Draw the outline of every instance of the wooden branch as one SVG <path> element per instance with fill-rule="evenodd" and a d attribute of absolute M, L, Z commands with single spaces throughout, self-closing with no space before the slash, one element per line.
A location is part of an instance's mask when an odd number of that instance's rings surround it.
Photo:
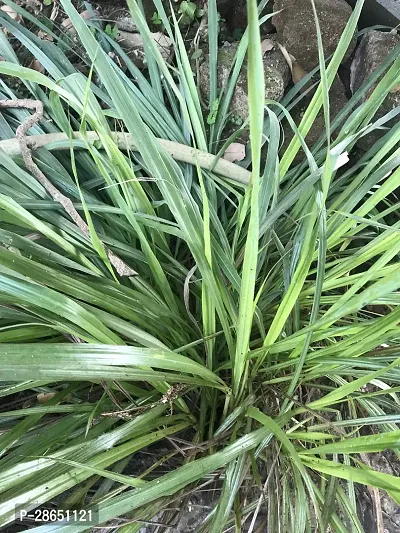
<path fill-rule="evenodd" d="M 160 144 L 172 158 L 178 161 L 194 165 L 197 164 L 202 168 L 213 172 L 221 176 L 244 185 L 248 185 L 250 181 L 251 172 L 235 164 L 223 159 L 219 159 L 215 164 L 215 155 L 207 153 L 179 143 L 162 139 L 157 139 Z M 50 150 L 69 150 L 71 145 L 69 137 L 64 133 L 50 133 L 52 134 L 34 135 L 27 137 L 27 142 L 31 149 L 37 149 L 41 147 L 45 147 Z M 115 132 L 113 138 L 121 150 L 126 150 L 137 151 L 137 148 L 130 134 Z M 9 139 L 0 142 L 0 148 L 13 158 L 22 153 L 18 139 Z M 84 138 L 77 132 L 73 132 L 74 138 L 72 143 L 75 148 L 85 148 Z M 90 131 L 86 133 L 86 140 L 91 144 L 100 140 L 96 132 Z"/>
<path fill-rule="evenodd" d="M 43 103 L 38 100 L 20 99 L 18 100 L 0 100 L 0 108 L 23 108 L 35 111 L 16 129 L 16 139 L 13 140 L 17 145 L 22 156 L 27 169 L 45 189 L 54 200 L 60 204 L 85 236 L 90 239 L 90 232 L 87 224 L 74 207 L 72 201 L 58 190 L 48 179 L 35 163 L 33 159 L 31 150 L 28 145 L 27 131 L 38 123 L 43 117 Z M 105 250 L 110 262 L 120 276 L 133 276 L 138 274 L 121 259 L 105 246 Z"/>

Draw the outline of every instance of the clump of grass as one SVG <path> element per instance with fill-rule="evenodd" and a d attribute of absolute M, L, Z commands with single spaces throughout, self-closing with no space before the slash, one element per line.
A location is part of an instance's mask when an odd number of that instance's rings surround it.
<path fill-rule="evenodd" d="M 208 1 L 210 60 L 209 109 L 203 110 L 177 20 L 167 18 L 161 0 L 154 0 L 155 9 L 175 46 L 176 64 L 165 64 L 135 0 L 127 1 L 144 40 L 148 70 L 147 78 L 105 33 L 81 19 L 69 0 L 60 0 L 85 49 L 86 75 L 76 69 L 56 42 L 43 41 L 0 12 L 0 21 L 46 69 L 47 75 L 22 67 L 5 35 L 0 32 L 0 73 L 20 78 L 30 98 L 43 101 L 46 119 L 29 132 L 36 135 L 66 134 L 34 151 L 35 163 L 86 219 L 91 232 L 84 236 L 58 203 L 54 202 L 17 156 L 0 150 L 0 354 L 2 411 L 0 415 L 0 525 L 15 521 L 16 508 L 56 503 L 58 507 L 97 509 L 100 524 L 123 518 L 119 531 L 134 532 L 156 516 L 167 522 L 175 518 L 168 509 L 179 506 L 200 488 L 218 491 L 219 497 L 198 531 L 253 530 L 257 516 L 266 516 L 268 531 L 364 531 L 357 515 L 358 484 L 380 488 L 400 502 L 400 479 L 372 469 L 367 454 L 398 448 L 400 277 L 398 200 L 394 194 L 400 183 L 400 124 L 390 127 L 380 142 L 358 160 L 351 155 L 357 139 L 393 119 L 399 109 L 374 122 L 374 116 L 384 98 L 400 81 L 398 51 L 394 52 L 331 124 L 328 90 L 353 35 L 363 3 L 359 1 L 333 58 L 325 68 L 321 49 L 321 82 L 288 150 L 280 157 L 280 121 L 290 119 L 284 106 L 264 101 L 256 0 L 248 1 L 249 28 L 242 39 L 229 83 L 219 95 L 217 88 L 217 13 L 215 0 Z M 198 151 L 184 163 L 158 139 L 198 149 L 213 160 L 223 143 L 222 134 L 229 112 L 229 103 L 242 62 L 248 60 L 251 154 L 240 167 L 231 167 L 229 178 L 202 164 Z M 9 108 L 0 121 L 0 138 L 9 140 L 30 111 Z M 315 147 L 307 147 L 307 134 L 320 110 L 324 110 L 327 134 Z M 155 454 L 151 466 L 140 468 L 141 451 L 161 442 L 174 443 L 167 458 Z M 109 267 L 104 246 L 122 258 L 138 275 L 121 278 Z M 87 523 L 37 526 L 37 531 L 85 531 Z M 123 71 L 101 47 L 106 41 L 126 64 Z M 366 104 L 358 108 L 359 96 L 382 77 Z M 288 94 L 283 104 L 290 109 L 306 79 Z M 1 99 L 17 97 L 2 80 Z M 129 133 L 131 142 L 118 142 L 114 131 Z M 160 466 L 173 457 L 175 467 L 165 474 Z M 261 164 L 261 143 L 268 142 L 267 160 Z M 208 110 L 217 110 L 215 123 L 207 124 Z M 299 150 L 304 151 L 304 163 L 292 165 Z M 26 16 L 26 12 L 10 0 L 4 2 Z M 328 132 L 339 134 L 333 142 Z"/>

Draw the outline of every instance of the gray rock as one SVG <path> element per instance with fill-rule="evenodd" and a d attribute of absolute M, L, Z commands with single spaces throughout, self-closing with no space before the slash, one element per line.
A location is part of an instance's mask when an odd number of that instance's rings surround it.
<path fill-rule="evenodd" d="M 247 26 L 247 0 L 236 0 L 235 2 L 231 2 L 231 6 L 228 14 L 226 17 L 228 24 L 229 28 L 232 30 L 238 29 L 245 30 Z"/>
<path fill-rule="evenodd" d="M 231 31 L 238 30 L 245 30 L 248 24 L 247 15 L 247 0 L 219 0 L 218 4 L 221 4 L 221 14 L 226 20 Z M 273 31 L 272 19 L 271 18 L 261 25 L 260 30 L 262 36 Z M 269 2 L 262 12 L 261 16 L 272 13 L 272 2 Z"/>
<path fill-rule="evenodd" d="M 272 22 L 276 28 L 279 40 L 296 59 L 298 63 L 305 71 L 309 72 L 319 64 L 318 56 L 317 33 L 311 0 L 275 0 L 274 11 L 281 10 L 283 11 L 274 16 Z M 352 13 L 352 9 L 345 0 L 315 0 L 316 9 L 318 14 L 325 55 L 328 56 L 334 53 L 344 29 Z M 345 60 L 350 56 L 356 45 L 355 37 L 346 54 Z"/>
<path fill-rule="evenodd" d="M 284 96 L 285 83 L 288 79 L 287 64 L 280 59 L 275 49 L 264 54 L 265 90 L 265 98 L 279 101 Z M 247 68 L 245 63 L 239 76 L 230 106 L 231 114 L 224 136 L 228 137 L 247 119 L 249 114 L 247 80 Z M 238 43 L 226 43 L 220 48 L 218 58 L 218 88 L 221 89 L 227 81 L 230 75 L 236 52 L 238 47 Z M 207 55 L 205 61 L 200 65 L 199 72 L 199 85 L 201 93 L 207 99 L 209 88 L 209 63 Z M 247 142 L 249 137 L 247 132 L 243 132 L 239 140 L 243 142 Z"/>
<path fill-rule="evenodd" d="M 217 0 L 216 2 L 218 11 L 223 18 L 226 18 L 231 8 L 233 3 L 232 0 Z"/>
<path fill-rule="evenodd" d="M 337 75 L 333 83 L 329 93 L 330 113 L 330 118 L 332 122 L 348 101 L 345 92 L 345 87 Z M 318 141 L 325 131 L 325 121 L 322 109 L 314 121 L 312 127 L 305 139 L 307 146 L 311 149 L 314 144 Z M 290 111 L 292 118 L 298 127 L 311 98 L 305 97 L 300 104 Z M 294 135 L 293 130 L 285 119 L 283 126 L 284 136 L 284 141 L 280 153 L 284 153 Z M 303 150 L 301 148 L 295 159 L 295 163 L 301 162 L 305 157 Z"/>
<path fill-rule="evenodd" d="M 121 14 L 123 15 L 115 17 L 115 22 L 119 30 L 121 31 L 133 33 L 137 33 L 138 31 L 136 24 L 130 16 L 128 16 L 124 13 Z"/>
<path fill-rule="evenodd" d="M 264 64 L 267 64 L 271 67 L 276 69 L 282 76 L 284 83 L 285 88 L 291 83 L 292 79 L 292 74 L 289 66 L 287 61 L 284 56 L 278 44 L 278 40 L 276 34 L 269 34 L 261 43 L 271 42 L 273 48 L 264 53 Z"/>
<path fill-rule="evenodd" d="M 350 86 L 353 93 L 359 89 L 368 77 L 372 75 L 375 71 L 400 42 L 400 35 L 388 32 L 382 32 L 375 30 L 370 30 L 362 38 L 353 60 L 351 67 L 351 77 Z M 387 108 L 390 109 L 400 105 L 400 86 L 399 90 L 394 92 L 389 95 L 386 104 Z M 364 97 L 363 101 L 367 100 L 379 82 L 379 79 Z"/>
<path fill-rule="evenodd" d="M 116 40 L 129 56 L 136 65 L 141 68 L 145 67 L 146 64 L 145 57 L 143 39 L 139 33 L 133 33 L 125 31 L 119 31 Z M 160 32 L 152 33 L 150 34 L 158 47 L 164 60 L 168 61 L 171 55 L 171 49 L 172 41 L 165 35 Z"/>
<path fill-rule="evenodd" d="M 400 35 L 392 33 L 369 30 L 363 37 L 354 57 L 351 67 L 351 72 L 350 87 L 354 94 L 375 71 L 400 42 Z M 381 106 L 374 119 L 378 119 L 391 110 L 400 105 L 400 85 L 389 94 Z M 358 144 L 365 150 L 369 149 L 382 136 L 384 132 L 380 131 L 375 131 L 360 140 Z M 366 101 L 375 89 L 380 80 L 378 80 L 363 98 L 362 101 Z"/>

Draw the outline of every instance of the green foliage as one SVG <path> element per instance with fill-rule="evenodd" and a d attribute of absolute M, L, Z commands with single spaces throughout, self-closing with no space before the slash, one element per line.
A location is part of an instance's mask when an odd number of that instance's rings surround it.
<path fill-rule="evenodd" d="M 162 20 L 158 13 L 159 12 L 154 12 L 151 19 L 152 23 L 156 25 L 162 25 Z"/>
<path fill-rule="evenodd" d="M 210 125 L 215 124 L 218 113 L 219 105 L 219 100 L 217 99 L 212 102 L 212 103 L 210 112 L 207 118 L 207 124 Z"/>
<path fill-rule="evenodd" d="M 111 39 L 115 40 L 118 35 L 118 27 L 116 24 L 112 25 L 111 24 L 107 24 L 104 29 L 105 32 Z"/>
<path fill-rule="evenodd" d="M 24 109 L 3 109 L 0 124 L 0 400 L 0 525 L 9 528 L 18 505 L 99 508 L 100 524 L 110 526 L 115 518 L 127 518 L 120 531 L 137 532 L 145 521 L 170 522 L 186 497 L 199 490 L 214 491 L 216 504 L 197 531 L 243 530 L 265 512 L 260 501 L 268 500 L 268 531 L 363 531 L 356 508 L 361 485 L 378 487 L 400 502 L 400 478 L 373 468 L 367 454 L 399 450 L 400 335 L 399 202 L 395 192 L 400 185 L 400 127 L 397 108 L 382 118 L 374 118 L 384 98 L 400 83 L 399 49 L 395 50 L 334 120 L 330 118 L 329 89 L 352 36 L 363 4 L 360 0 L 331 62 L 325 68 L 321 43 L 321 82 L 298 128 L 288 114 L 308 78 L 289 91 L 282 103 L 264 102 L 264 85 L 257 15 L 268 1 L 249 0 L 249 29 L 243 34 L 227 85 L 218 89 L 218 17 L 216 0 L 208 1 L 210 85 L 207 98 L 199 96 L 177 16 L 168 17 L 161 0 L 154 0 L 156 18 L 174 44 L 174 65 L 165 62 L 135 0 L 127 2 L 144 41 L 148 71 L 140 71 L 114 40 L 114 27 L 93 30 L 68 0 L 60 2 L 76 29 L 78 46 L 52 29 L 53 42 L 38 39 L 34 30 L 46 27 L 11 0 L 4 1 L 34 24 L 28 29 L 0 13 L 10 39 L 19 41 L 46 68 L 46 76 L 21 64 L 4 32 L 0 33 L 1 98 L 15 98 L 9 77 L 18 77 L 24 96 L 44 102 L 46 118 L 28 132 L 35 135 L 51 134 L 53 141 L 33 151 L 37 165 L 91 225 L 86 237 L 25 167 L 21 157 L 4 144 L 31 112 Z M 232 120 L 230 102 L 243 62 L 248 61 L 251 150 L 228 180 L 217 172 L 216 162 L 236 136 L 226 139 L 225 125 Z M 384 136 L 367 153 L 355 158 L 355 144 L 362 136 L 386 127 Z M 105 246 L 139 273 L 127 278 L 110 271 Z M 323 112 L 327 131 L 315 146 L 307 146 L 307 134 L 319 114 Z M 87 530 L 87 523 L 37 526 L 37 532 Z M 214 163 L 206 168 L 197 151 L 183 162 L 177 155 L 182 146 L 200 149 Z M 280 152 L 282 122 L 293 127 L 293 139 L 285 152 Z M 181 16 L 198 16 L 196 4 L 181 2 Z M 376 87 L 362 108 L 357 105 L 372 86 Z M 128 133 L 136 146 L 121 142 Z M 267 157 L 261 158 L 262 143 L 267 143 Z M 68 138 L 72 131 L 80 131 L 80 138 Z M 168 151 L 158 139 L 173 143 Z M 300 150 L 305 156 L 295 165 Z"/>
<path fill-rule="evenodd" d="M 203 50 L 199 49 L 192 54 L 191 59 L 193 60 L 197 60 L 204 56 Z"/>
<path fill-rule="evenodd" d="M 180 4 L 178 12 L 182 15 L 180 21 L 184 24 L 191 24 L 197 17 L 201 15 L 200 11 L 195 3 L 190 1 L 183 0 Z"/>

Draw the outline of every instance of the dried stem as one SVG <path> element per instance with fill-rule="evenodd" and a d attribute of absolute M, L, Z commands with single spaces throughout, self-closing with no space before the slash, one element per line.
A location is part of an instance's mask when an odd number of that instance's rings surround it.
<path fill-rule="evenodd" d="M 163 139 L 157 138 L 157 141 L 161 146 L 174 160 L 193 165 L 198 165 L 202 168 L 247 187 L 250 181 L 251 172 L 246 169 L 223 158 L 216 159 L 216 155 L 208 153 L 180 143 Z M 63 132 L 58 132 L 54 133 L 29 136 L 28 141 L 30 146 L 36 149 L 41 147 L 45 147 L 49 150 L 70 150 L 71 143 L 77 150 L 85 147 L 86 143 L 92 144 L 100 140 L 98 134 L 94 131 L 86 131 L 83 138 L 80 133 L 75 131 L 69 136 Z M 133 151 L 138 151 L 136 144 L 131 135 L 125 132 L 111 132 L 112 138 L 118 146 L 120 150 Z M 7 139 L 0 142 L 0 149 L 5 151 L 10 157 L 14 157 L 20 154 L 21 150 L 17 139 Z"/>
<path fill-rule="evenodd" d="M 41 121 L 43 117 L 44 108 L 42 102 L 38 100 L 22 99 L 16 100 L 4 100 L 0 101 L 0 108 L 23 108 L 35 111 L 16 129 L 16 136 L 25 165 L 27 169 L 45 189 L 54 200 L 60 204 L 78 227 L 83 234 L 90 239 L 90 233 L 88 225 L 76 210 L 71 200 L 60 192 L 48 179 L 35 163 L 33 159 L 31 150 L 28 145 L 27 131 Z M 105 248 L 106 254 L 114 268 L 120 276 L 133 276 L 138 274 L 122 260 L 106 247 Z"/>
<path fill-rule="evenodd" d="M 368 485 L 367 487 L 370 495 L 375 512 L 376 522 L 376 533 L 384 533 L 385 529 L 384 526 L 382 510 L 380 494 L 379 489 L 375 487 Z M 371 463 L 368 455 L 362 452 L 361 458 L 367 466 L 368 465 L 371 469 Z"/>

